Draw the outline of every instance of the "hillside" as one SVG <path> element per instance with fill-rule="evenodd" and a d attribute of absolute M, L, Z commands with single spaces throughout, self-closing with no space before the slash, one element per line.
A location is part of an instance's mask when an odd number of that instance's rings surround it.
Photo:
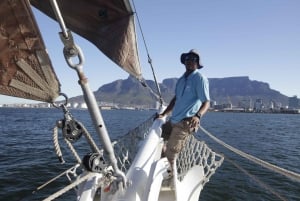
<path fill-rule="evenodd" d="M 216 100 L 219 103 L 226 103 L 231 101 L 233 105 L 238 105 L 239 101 L 252 99 L 252 102 L 259 98 L 264 100 L 264 102 L 268 103 L 272 100 L 276 103 L 280 103 L 283 105 L 287 105 L 288 101 L 288 97 L 273 89 L 271 89 L 268 83 L 261 82 L 259 81 L 251 80 L 246 76 L 242 77 L 238 77 L 218 78 L 213 78 L 209 79 L 210 85 L 210 93 L 212 100 Z"/>
<path fill-rule="evenodd" d="M 280 103 L 283 105 L 287 105 L 288 97 L 275 90 L 270 88 L 269 84 L 264 82 L 251 80 L 246 75 L 241 77 L 215 78 L 209 78 L 211 100 L 215 101 L 219 104 L 231 102 L 233 105 L 237 105 L 240 101 L 252 99 L 252 102 L 259 98 L 264 100 L 264 102 L 268 103 L 272 100 L 276 103 Z M 106 102 L 126 106 L 132 106 L 155 107 L 155 100 L 147 88 L 143 87 L 137 80 L 129 76 L 126 80 L 117 80 L 102 86 L 96 91 L 94 93 L 98 102 Z M 168 103 L 174 95 L 174 91 L 177 80 L 177 78 L 169 78 L 160 83 L 160 88 L 164 101 Z M 153 91 L 156 91 L 155 83 L 148 79 L 146 82 L 148 86 L 152 88 Z M 83 102 L 82 96 L 78 96 L 70 99 L 71 102 Z"/>

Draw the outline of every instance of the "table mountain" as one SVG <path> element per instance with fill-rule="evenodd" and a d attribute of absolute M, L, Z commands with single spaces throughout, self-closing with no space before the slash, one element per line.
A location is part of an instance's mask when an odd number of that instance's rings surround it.
<path fill-rule="evenodd" d="M 278 104 L 287 105 L 288 97 L 275 90 L 270 88 L 269 84 L 264 82 L 251 80 L 246 76 L 239 77 L 215 78 L 209 78 L 211 100 L 215 101 L 219 104 L 228 103 L 230 102 L 237 107 L 240 101 L 251 100 L 253 102 L 257 99 L 263 99 L 265 103 L 272 101 Z M 154 96 L 150 93 L 148 89 L 140 84 L 136 79 L 130 76 L 124 80 L 120 79 L 104 85 L 94 92 L 96 98 L 98 102 L 105 102 L 115 104 L 122 106 L 135 106 L 152 108 L 156 104 Z M 172 99 L 178 78 L 169 78 L 164 80 L 160 84 L 160 88 L 163 99 L 167 104 Z M 150 80 L 146 80 L 146 84 L 154 91 L 157 91 L 154 81 Z M 82 102 L 83 100 L 82 96 L 78 96 L 70 99 L 71 102 Z"/>

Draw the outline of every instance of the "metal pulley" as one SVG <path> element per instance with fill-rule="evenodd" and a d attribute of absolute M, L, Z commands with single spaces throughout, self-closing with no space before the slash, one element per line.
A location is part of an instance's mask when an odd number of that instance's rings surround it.
<path fill-rule="evenodd" d="M 68 141 L 73 142 L 77 141 L 82 135 L 84 131 L 83 131 L 82 127 L 76 120 L 72 119 L 68 120 L 63 120 L 63 125 L 62 129 L 63 135 Z"/>
<path fill-rule="evenodd" d="M 73 117 L 68 110 L 65 104 L 60 106 L 63 108 L 64 114 L 64 119 L 60 120 L 62 121 L 57 122 L 58 127 L 62 128 L 62 132 L 65 139 L 66 138 L 68 141 L 73 142 L 77 141 L 84 133 L 84 131 L 83 127 L 80 122 L 79 122 L 75 119 Z"/>
<path fill-rule="evenodd" d="M 95 172 L 99 172 L 99 173 L 103 171 L 108 166 L 105 161 L 102 155 L 98 153 L 90 153 L 86 155 L 85 155 L 83 159 L 83 164 L 88 171 Z"/>

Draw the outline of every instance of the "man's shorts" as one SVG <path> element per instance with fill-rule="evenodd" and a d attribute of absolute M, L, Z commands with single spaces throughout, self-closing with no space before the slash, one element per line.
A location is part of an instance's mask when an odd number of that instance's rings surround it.
<path fill-rule="evenodd" d="M 168 140 L 167 146 L 166 155 L 169 160 L 173 160 L 175 157 L 175 155 L 179 153 L 182 149 L 188 136 L 194 132 L 195 132 L 195 128 L 190 128 L 191 118 L 180 121 L 180 122 L 173 124 L 171 122 L 167 122 L 164 128 L 161 129 L 164 131 L 165 128 L 165 134 L 164 132 L 161 137 L 167 137 L 163 140 Z"/>
<path fill-rule="evenodd" d="M 168 141 L 169 137 L 170 137 L 172 130 L 172 123 L 169 121 L 166 122 L 166 123 L 162 125 L 162 135 L 161 137 L 165 140 L 163 141 Z"/>

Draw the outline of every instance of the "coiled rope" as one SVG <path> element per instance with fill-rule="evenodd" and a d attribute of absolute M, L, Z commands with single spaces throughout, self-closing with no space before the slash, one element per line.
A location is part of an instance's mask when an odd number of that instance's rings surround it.
<path fill-rule="evenodd" d="M 62 164 L 65 163 L 64 158 L 63 160 L 62 154 L 59 143 L 58 138 L 58 128 L 56 125 L 53 129 L 53 140 L 55 152 L 58 157 L 59 160 Z"/>
<path fill-rule="evenodd" d="M 288 178 L 295 181 L 300 182 L 300 174 L 285 169 L 274 165 L 251 155 L 241 151 L 227 144 L 213 135 L 202 127 L 201 125 L 200 128 L 200 129 L 212 139 L 219 144 L 225 147 L 231 151 L 251 161 L 268 169 L 287 177 Z"/>
<path fill-rule="evenodd" d="M 78 125 L 80 126 L 83 131 L 83 135 L 85 136 L 88 143 L 93 152 L 100 153 L 98 154 L 102 153 L 98 147 L 97 146 L 91 135 L 81 122 L 77 121 Z M 60 162 L 63 163 L 65 162 L 63 158 L 62 154 L 58 140 L 58 131 L 59 125 L 57 122 L 57 124 L 53 129 L 53 139 L 55 151 L 56 155 L 57 155 Z M 81 160 L 78 154 L 71 143 L 65 137 L 64 139 L 65 141 L 71 151 L 73 155 L 77 161 L 77 163 L 81 163 Z"/>

